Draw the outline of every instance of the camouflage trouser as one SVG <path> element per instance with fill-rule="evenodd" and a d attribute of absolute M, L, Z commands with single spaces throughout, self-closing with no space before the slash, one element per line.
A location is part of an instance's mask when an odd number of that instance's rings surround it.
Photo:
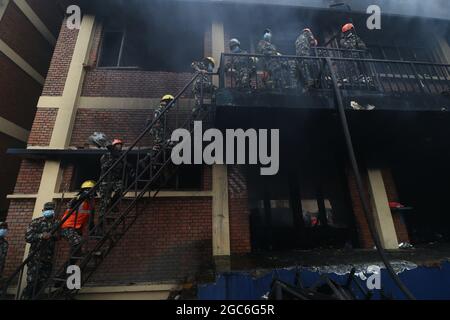
<path fill-rule="evenodd" d="M 22 294 L 22 299 L 28 300 L 33 298 L 42 288 L 46 281 L 50 278 L 52 270 L 52 261 L 46 260 L 32 259 L 27 265 L 27 284 Z"/>
<path fill-rule="evenodd" d="M 316 79 L 314 79 L 313 75 L 313 71 L 314 63 L 311 61 L 302 60 L 298 65 L 299 79 L 305 87 L 309 87 L 313 85 Z"/>
<path fill-rule="evenodd" d="M 81 244 L 82 240 L 82 238 L 81 231 L 73 228 L 68 228 L 66 229 L 62 229 L 61 234 L 62 238 L 63 238 L 68 241 L 68 242 L 72 248 L 72 249 L 76 249 Z"/>
<path fill-rule="evenodd" d="M 236 86 L 237 88 L 246 89 L 250 89 L 251 87 L 251 76 L 250 78 L 251 70 L 247 67 L 239 67 L 236 69 L 235 76 L 235 80 Z"/>
<path fill-rule="evenodd" d="M 108 209 L 114 202 L 118 200 L 118 198 L 122 192 L 123 187 L 123 183 L 120 179 L 119 181 L 106 182 L 102 182 L 99 189 L 100 200 L 99 213 L 99 219 L 102 221 Z"/>
<path fill-rule="evenodd" d="M 164 140 L 164 129 L 161 125 L 160 127 L 153 127 L 155 128 L 151 129 L 150 134 L 152 135 L 154 144 L 154 149 L 155 147 L 159 147 L 163 144 Z"/>
<path fill-rule="evenodd" d="M 277 61 L 280 59 L 272 59 L 265 62 L 265 70 L 268 74 L 267 79 L 263 80 L 264 87 L 272 89 L 275 88 L 279 89 L 286 88 L 289 84 L 290 72 L 290 68 L 288 63 L 284 61 Z"/>
<path fill-rule="evenodd" d="M 192 112 L 195 115 L 202 105 L 202 86 L 201 81 L 197 81 L 194 85 L 192 93 L 193 93 L 194 99 L 194 108 Z M 215 89 L 212 83 L 210 82 L 204 82 L 203 85 L 203 99 L 208 96 L 212 98 L 212 97 L 214 93 Z"/>

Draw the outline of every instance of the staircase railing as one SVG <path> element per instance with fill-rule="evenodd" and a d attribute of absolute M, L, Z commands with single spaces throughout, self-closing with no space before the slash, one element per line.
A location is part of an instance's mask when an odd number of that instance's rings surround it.
<path fill-rule="evenodd" d="M 138 136 L 127 150 L 123 151 L 111 167 L 99 178 L 95 187 L 88 192 L 87 197 L 94 197 L 99 193 L 99 189 L 114 170 L 122 166 L 123 187 L 120 191 L 120 196 L 114 197 L 114 201 L 109 205 L 102 218 L 90 232 L 90 236 L 83 239 L 81 247 L 87 247 L 86 253 L 81 256 L 76 256 L 80 252 L 70 252 L 69 257 L 59 268 L 53 268 L 57 272 L 52 272 L 52 276 L 41 286 L 33 292 L 31 299 L 48 299 L 73 296 L 79 290 L 69 290 L 66 286 L 67 275 L 65 269 L 76 261 L 82 272 L 81 285 L 85 284 L 90 278 L 108 254 L 133 224 L 142 212 L 139 208 L 143 198 L 150 200 L 156 197 L 161 190 L 173 175 L 177 168 L 171 165 L 170 151 L 172 146 L 168 138 L 170 134 L 170 125 L 172 121 L 172 129 L 184 128 L 192 132 L 194 120 L 210 120 L 214 113 L 205 108 L 205 96 L 207 92 L 205 88 L 205 77 L 212 77 L 214 74 L 198 72 L 192 78 L 157 117 L 152 120 Z M 181 121 L 181 127 L 179 116 L 181 112 L 172 112 L 179 107 L 179 111 L 183 108 L 178 103 L 182 97 L 189 95 L 187 90 L 200 82 L 200 97 L 195 110 L 184 110 L 185 117 Z M 6 298 L 7 290 L 19 274 L 17 292 L 21 292 L 20 288 L 26 265 L 39 253 L 40 247 L 30 253 L 17 269 L 8 277 L 0 291 L 1 298 Z M 82 198 L 72 205 L 73 209 L 58 222 L 51 232 L 52 236 L 57 236 L 63 224 L 72 216 L 77 214 L 76 210 L 83 202 Z M 149 146 L 147 139 L 153 135 L 152 130 L 163 123 L 163 138 L 159 147 Z M 130 159 L 136 160 L 136 165 L 130 176 Z M 175 119 L 169 119 L 171 114 L 175 114 Z M 116 231 L 121 227 L 120 233 Z M 124 201 L 130 202 L 123 205 Z M 134 210 L 134 215 L 129 214 Z M 95 235 L 101 233 L 100 237 Z M 148 197 L 144 196 L 148 193 Z"/>

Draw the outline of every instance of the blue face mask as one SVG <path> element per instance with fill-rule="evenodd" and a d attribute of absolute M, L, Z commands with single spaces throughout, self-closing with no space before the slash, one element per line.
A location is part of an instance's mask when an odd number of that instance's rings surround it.
<path fill-rule="evenodd" d="M 6 236 L 8 232 L 8 230 L 6 229 L 0 229 L 0 238 L 6 237 Z"/>
<path fill-rule="evenodd" d="M 213 66 L 210 64 L 209 64 L 207 69 L 209 70 L 207 71 L 212 73 L 214 70 Z"/>
<path fill-rule="evenodd" d="M 266 33 L 265 35 L 264 33 L 264 40 L 270 42 L 272 38 L 272 35 L 270 33 Z"/>
<path fill-rule="evenodd" d="M 54 217 L 55 213 L 54 210 L 45 210 L 47 211 L 43 211 L 43 216 L 46 218 L 50 218 Z"/>

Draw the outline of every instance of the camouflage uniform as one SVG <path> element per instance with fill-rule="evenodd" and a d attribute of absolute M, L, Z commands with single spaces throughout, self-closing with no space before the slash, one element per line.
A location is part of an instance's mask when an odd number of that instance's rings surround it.
<path fill-rule="evenodd" d="M 111 204 L 115 203 L 118 199 L 122 193 L 123 187 L 124 163 L 126 162 L 121 162 L 112 170 L 100 185 L 99 190 L 100 199 L 99 212 L 99 226 L 100 232 L 103 225 L 105 215 L 108 209 Z M 103 155 L 100 160 L 101 164 L 101 175 L 103 176 L 113 165 L 121 156 L 121 152 L 111 150 L 111 151 Z"/>
<path fill-rule="evenodd" d="M 0 279 L 2 278 L 4 267 L 6 260 L 8 249 L 8 245 L 9 247 L 8 241 L 2 237 L 1 239 L 0 237 Z"/>
<path fill-rule="evenodd" d="M 194 82 L 192 90 L 195 102 L 195 106 L 193 110 L 194 115 L 198 111 L 201 106 L 201 100 L 202 84 L 203 86 L 203 96 L 205 97 L 206 94 L 213 96 L 215 91 L 215 88 L 212 82 L 212 76 L 202 74 Z M 203 71 L 208 71 L 208 66 L 202 61 L 198 62 L 193 62 L 191 66 L 196 72 Z"/>
<path fill-rule="evenodd" d="M 164 142 L 165 138 L 165 117 L 163 117 L 163 118 L 157 121 L 151 130 L 150 133 L 153 137 L 154 143 L 154 149 L 159 149 Z M 166 107 L 167 106 L 161 105 L 155 110 L 153 119 L 157 119 L 162 113 Z"/>
<path fill-rule="evenodd" d="M 23 299 L 30 299 L 41 290 L 46 281 L 50 278 L 52 270 L 53 259 L 55 248 L 56 238 L 52 236 L 49 240 L 43 240 L 42 237 L 44 233 L 49 233 L 58 225 L 54 218 L 48 218 L 42 217 L 32 221 L 26 232 L 25 239 L 27 243 L 31 244 L 30 253 L 33 252 L 38 251 L 27 264 L 27 285 L 23 292 Z"/>
<path fill-rule="evenodd" d="M 349 32 L 343 35 L 340 41 L 340 45 L 342 49 L 351 50 L 367 50 L 366 44 L 362 41 L 360 37 L 353 32 Z M 354 81 L 358 81 L 361 75 L 361 67 L 355 62 L 345 62 L 341 64 L 340 72 L 346 77 Z M 343 53 L 343 58 L 351 58 L 355 59 L 362 58 L 360 52 L 355 52 L 349 51 Z"/>
<path fill-rule="evenodd" d="M 264 85 L 268 88 L 284 88 L 287 83 L 287 79 L 289 72 L 289 68 L 288 64 L 284 62 L 279 59 L 269 58 L 262 58 L 262 68 L 267 74 L 263 79 Z M 261 40 L 258 45 L 257 49 L 257 53 L 267 56 L 280 56 L 275 46 L 270 42 L 265 40 Z"/>
<path fill-rule="evenodd" d="M 231 57 L 232 61 L 227 64 L 226 69 L 228 72 L 232 72 L 234 75 L 233 80 L 235 80 L 235 87 L 243 89 L 251 89 L 251 77 L 254 73 L 256 69 L 254 62 L 252 58 L 244 57 Z M 238 49 L 240 50 L 234 53 L 242 54 L 248 54 L 246 50 Z"/>
<path fill-rule="evenodd" d="M 316 41 L 312 33 L 305 30 L 297 39 L 295 44 L 296 50 L 296 56 L 313 56 L 311 51 L 314 46 L 312 43 Z M 314 78 L 312 75 L 313 68 L 315 64 L 313 60 L 302 59 L 297 66 L 299 73 L 298 78 L 302 80 L 306 86 L 311 86 L 314 82 Z"/>

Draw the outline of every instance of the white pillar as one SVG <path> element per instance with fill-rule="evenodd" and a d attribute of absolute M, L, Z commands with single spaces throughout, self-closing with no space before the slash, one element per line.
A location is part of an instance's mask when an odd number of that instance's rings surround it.
<path fill-rule="evenodd" d="M 213 256 L 230 256 L 230 239 L 229 216 L 228 191 L 227 165 L 214 165 L 212 170 L 213 177 L 213 181 L 212 185 L 213 191 L 212 218 L 212 232 L 213 252 Z"/>
<path fill-rule="evenodd" d="M 53 130 L 49 148 L 56 149 L 66 149 L 69 145 L 73 126 L 77 111 L 78 101 L 80 96 L 85 74 L 84 65 L 88 61 L 93 35 L 95 21 L 95 17 L 90 15 L 84 15 L 81 26 L 79 31 L 71 62 L 67 76 L 63 93 L 57 116 Z M 46 161 L 45 164 L 33 213 L 33 219 L 40 216 L 44 203 L 53 201 L 55 192 L 57 192 L 60 185 L 62 174 L 59 161 Z M 22 274 L 20 290 L 17 291 L 17 297 L 19 297 L 26 284 L 26 267 Z M 28 243 L 25 248 L 24 259 L 26 259 L 29 253 L 30 247 Z"/>
<path fill-rule="evenodd" d="M 380 236 L 382 244 L 385 249 L 398 249 L 398 240 L 389 204 L 388 198 L 383 180 L 381 169 L 368 169 L 369 190 L 372 206 L 372 210 L 376 228 Z"/>

